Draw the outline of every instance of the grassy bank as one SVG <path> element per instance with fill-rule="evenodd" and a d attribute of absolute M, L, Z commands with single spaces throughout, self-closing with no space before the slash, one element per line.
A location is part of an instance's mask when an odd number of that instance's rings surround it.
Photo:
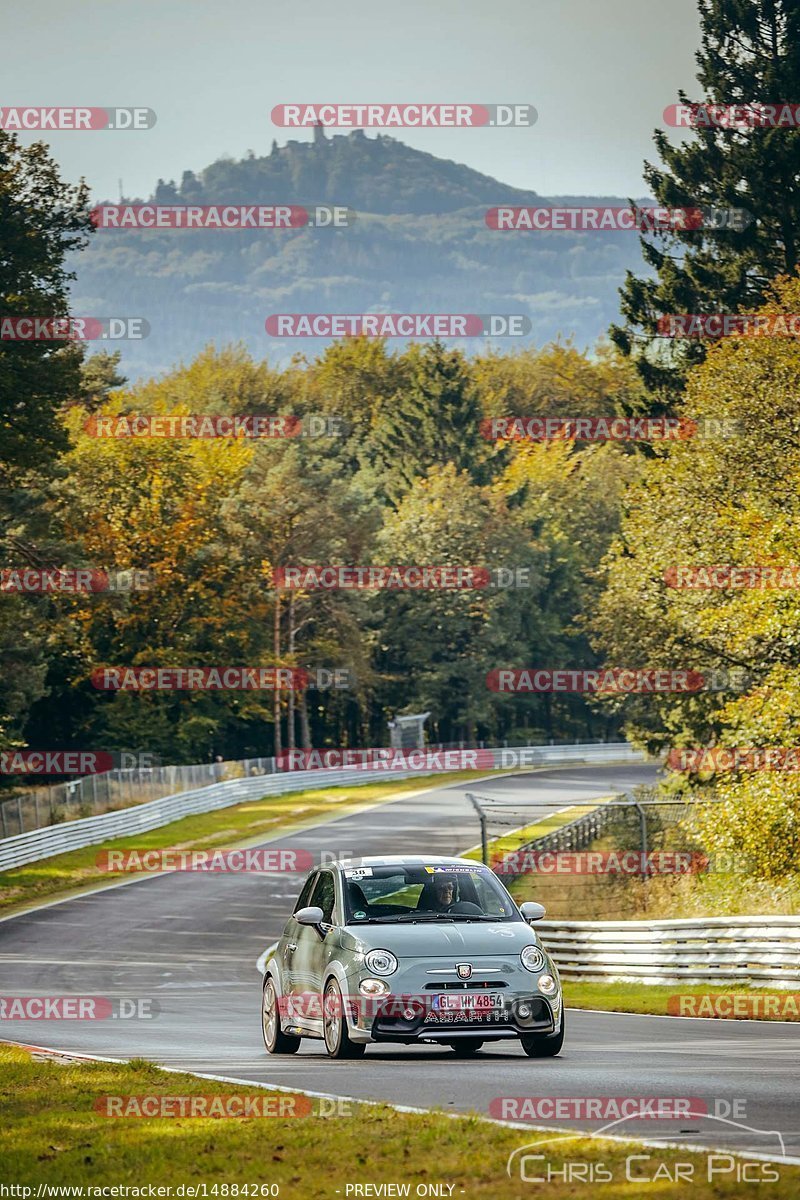
<path fill-rule="evenodd" d="M 665 874 L 652 876 L 645 882 L 638 875 L 574 874 L 553 872 L 506 876 L 504 881 L 516 901 L 536 900 L 545 905 L 549 917 L 565 920 L 644 920 L 747 915 L 793 915 L 800 912 L 800 875 L 770 882 L 739 874 Z M 598 839 L 586 853 L 613 849 Z"/>
<path fill-rule="evenodd" d="M 330 787 L 248 801 L 238 805 L 188 817 L 148 832 L 110 841 L 46 859 L 0 873 L 0 913 L 13 912 L 39 902 L 91 887 L 119 882 L 123 876 L 102 871 L 96 864 L 99 852 L 111 849 L 203 849 L 235 846 L 261 838 L 287 834 L 308 824 L 340 817 L 364 807 L 410 792 L 434 789 L 451 784 L 483 777 L 486 772 L 459 772 L 428 777 L 380 781 L 358 786 Z"/>
<path fill-rule="evenodd" d="M 574 982 L 566 980 L 563 984 L 566 1003 L 569 1007 L 655 1015 L 715 1016 L 720 1019 L 800 1020 L 800 993 L 783 989 L 730 987 L 706 985 L 690 986 L 677 982 L 669 985 L 653 985 L 641 983 L 603 982 Z M 738 997 L 738 1001 L 728 1003 L 727 997 Z M 709 1002 L 703 1002 L 704 997 L 713 997 Z"/>
<path fill-rule="evenodd" d="M 409 1184 L 412 1197 L 418 1185 L 452 1185 L 452 1191 L 439 1194 L 490 1200 L 513 1200 L 533 1194 L 533 1184 L 520 1181 L 517 1156 L 512 1176 L 505 1174 L 509 1154 L 548 1135 L 499 1127 L 476 1119 L 450 1119 L 446 1114 L 401 1114 L 387 1107 L 349 1104 L 348 1115 L 319 1115 L 323 1101 L 298 1099 L 297 1110 L 311 1106 L 310 1116 L 223 1119 L 210 1117 L 104 1117 L 94 1107 L 107 1096 L 265 1096 L 263 1090 L 163 1072 L 141 1061 L 125 1065 L 34 1060 L 25 1050 L 0 1045 L 0 1087 L 4 1116 L 0 1129 L 0 1177 L 5 1184 L 29 1185 L 35 1198 L 38 1185 L 207 1186 L 209 1196 L 235 1194 L 210 1190 L 216 1185 L 279 1185 L 281 1200 L 334 1200 L 356 1184 Z M 560 1141 L 555 1137 L 532 1152 L 546 1155 L 552 1171 L 563 1170 L 564 1162 L 602 1163 L 614 1180 L 601 1186 L 606 1200 L 631 1200 L 642 1193 L 641 1184 L 626 1182 L 626 1156 L 646 1153 L 650 1158 L 630 1165 L 636 1176 L 660 1174 L 658 1196 L 686 1195 L 686 1184 L 665 1182 L 677 1162 L 693 1164 L 692 1200 L 741 1197 L 732 1160 L 728 1171 L 708 1182 L 708 1156 L 683 1150 L 653 1149 L 583 1137 Z M 800 1190 L 800 1168 L 785 1165 L 768 1168 L 779 1173 L 778 1182 L 761 1182 L 757 1191 L 762 1200 L 788 1200 Z M 546 1189 L 549 1200 L 566 1200 L 585 1190 L 556 1176 Z M 533 1166 L 539 1175 L 547 1166 L 539 1160 Z"/>
<path fill-rule="evenodd" d="M 620 873 L 576 873 L 567 853 L 560 863 L 552 853 L 536 871 L 528 862 L 519 864 L 522 874 L 506 873 L 502 879 L 518 904 L 533 899 L 546 906 L 548 917 L 564 920 L 623 920 L 750 915 L 794 915 L 800 912 L 800 873 L 769 881 L 735 870 L 653 874 L 645 880 L 639 875 Z M 523 828 L 515 830 L 489 841 L 489 861 L 511 854 L 601 806 L 604 799 L 574 806 Z M 585 860 L 592 853 L 618 854 L 638 849 L 638 843 L 621 846 L 612 834 L 596 838 L 578 858 Z M 651 851 L 685 848 L 668 844 L 651 846 Z M 470 849 L 469 856 L 480 859 L 481 851 L 479 847 Z"/>

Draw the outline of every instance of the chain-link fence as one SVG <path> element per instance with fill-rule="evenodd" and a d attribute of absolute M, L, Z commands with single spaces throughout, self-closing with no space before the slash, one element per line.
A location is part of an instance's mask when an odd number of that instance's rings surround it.
<path fill-rule="evenodd" d="M 51 825 L 117 810 L 230 779 L 275 772 L 275 758 L 263 757 L 236 761 L 121 769 L 86 776 L 73 780 L 48 786 L 27 788 L 0 802 L 0 836 L 5 838 Z"/>
<path fill-rule="evenodd" d="M 230 779 L 276 772 L 275 757 L 259 757 L 242 760 L 183 765 L 118 769 L 47 786 L 27 787 L 4 799 L 0 796 L 0 837 L 5 838 L 51 825 L 112 811 Z M 432 743 L 425 746 L 427 750 L 503 748 L 518 745 L 517 741 L 504 741 L 491 748 L 488 743 Z M 524 743 L 533 746 L 557 746 L 574 744 L 552 740 Z"/>
<path fill-rule="evenodd" d="M 671 797 L 659 793 L 656 788 L 638 787 L 628 793 L 585 804 L 578 803 L 554 814 L 552 802 L 538 800 L 532 791 L 529 797 L 502 798 L 469 793 L 478 818 L 481 857 L 503 880 L 517 901 L 537 899 L 555 916 L 580 920 L 628 918 L 648 911 L 648 897 L 666 880 L 674 881 L 710 870 L 710 860 L 695 829 L 699 809 L 717 802 L 714 795 Z"/>

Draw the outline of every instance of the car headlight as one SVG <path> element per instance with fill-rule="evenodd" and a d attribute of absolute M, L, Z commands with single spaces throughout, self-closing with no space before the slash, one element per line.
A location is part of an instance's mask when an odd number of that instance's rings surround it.
<path fill-rule="evenodd" d="M 541 949 L 536 945 L 528 945 L 521 951 L 520 958 L 523 966 L 528 970 L 532 972 L 540 971 L 546 964 L 545 956 Z"/>
<path fill-rule="evenodd" d="M 368 969 L 375 974 L 381 976 L 387 976 L 392 974 L 398 969 L 398 962 L 396 958 L 390 951 L 383 949 L 377 949 L 368 952 L 365 957 L 365 964 Z"/>
<path fill-rule="evenodd" d="M 537 982 L 540 992 L 547 996 L 552 996 L 557 992 L 558 986 L 556 981 L 552 975 L 544 973 L 540 976 Z"/>

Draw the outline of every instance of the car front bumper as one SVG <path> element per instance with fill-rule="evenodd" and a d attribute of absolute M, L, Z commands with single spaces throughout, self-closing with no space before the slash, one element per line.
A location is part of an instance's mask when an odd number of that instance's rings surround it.
<path fill-rule="evenodd" d="M 388 1012 L 377 1012 L 372 1022 L 370 1034 L 372 1041 L 391 1041 L 408 1043 L 430 1041 L 447 1041 L 463 1038 L 479 1038 L 483 1040 L 493 1040 L 533 1033 L 547 1035 L 558 1031 L 560 1020 L 560 1006 L 556 1015 L 547 998 L 528 994 L 509 1001 L 502 1010 L 479 1019 L 459 1013 L 436 1013 L 432 1010 L 420 1011 L 409 1017 L 395 1005 L 387 1005 Z M 519 1014 L 521 1006 L 529 1015 Z"/>
<path fill-rule="evenodd" d="M 562 998 L 560 986 L 554 996 L 545 996 L 537 990 L 537 977 L 544 972 L 554 973 L 549 961 L 542 972 L 533 973 L 511 963 L 479 965 L 470 981 L 459 981 L 451 960 L 446 964 L 423 960 L 385 979 L 392 992 L 380 997 L 360 998 L 351 1005 L 347 1021 L 353 1041 L 397 1042 L 406 1043 L 453 1041 L 461 1038 L 477 1038 L 488 1041 L 530 1034 L 545 1035 L 557 1033 L 561 1026 Z M 501 1007 L 484 1014 L 436 1010 L 433 997 L 446 992 L 450 995 L 491 992 L 501 997 Z M 348 981 L 351 998 L 357 995 L 359 982 L 369 976 L 363 971 Z"/>

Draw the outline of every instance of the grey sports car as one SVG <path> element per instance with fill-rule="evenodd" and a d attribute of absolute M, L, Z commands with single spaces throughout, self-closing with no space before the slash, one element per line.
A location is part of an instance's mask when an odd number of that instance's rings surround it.
<path fill-rule="evenodd" d="M 313 869 L 307 878 L 283 934 L 266 966 L 263 984 L 262 1027 L 266 1049 L 273 1054 L 295 1053 L 303 1037 L 323 1039 L 330 1058 L 358 1058 L 371 1042 L 438 1043 L 462 1055 L 473 1054 L 487 1041 L 517 1037 L 529 1057 L 558 1055 L 564 1039 L 564 1012 L 558 972 L 529 923 L 544 916 L 543 906 L 530 902 L 517 906 L 492 870 L 469 859 L 418 856 L 373 857 L 340 861 Z"/>

